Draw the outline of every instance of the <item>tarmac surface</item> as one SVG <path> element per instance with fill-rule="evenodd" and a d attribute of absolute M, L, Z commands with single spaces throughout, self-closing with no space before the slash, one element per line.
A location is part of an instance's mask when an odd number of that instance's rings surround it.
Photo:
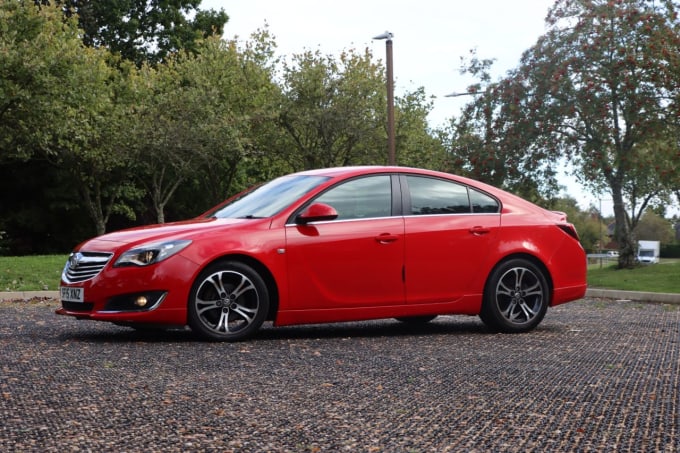
<path fill-rule="evenodd" d="M 440 317 L 426 326 L 411 329 L 393 320 L 277 328 L 266 325 L 252 340 L 233 344 L 200 342 L 187 330 L 143 333 L 124 327 L 54 315 L 58 302 L 52 298 L 0 302 L 0 452 L 128 451 L 303 452 L 589 451 L 606 452 L 680 452 L 680 305 L 588 298 L 550 309 L 538 329 L 523 335 L 490 334 L 476 317 Z"/>

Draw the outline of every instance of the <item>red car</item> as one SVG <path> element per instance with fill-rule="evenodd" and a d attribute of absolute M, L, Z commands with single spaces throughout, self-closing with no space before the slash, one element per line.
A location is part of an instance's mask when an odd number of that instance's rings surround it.
<path fill-rule="evenodd" d="M 552 212 L 489 185 L 446 173 L 403 167 L 348 167 L 307 171 L 284 176 L 231 199 L 194 220 L 117 231 L 83 242 L 70 256 L 62 273 L 60 314 L 141 328 L 186 325 L 206 339 L 234 341 L 253 335 L 266 319 L 280 325 L 350 321 L 392 317 L 408 323 L 424 323 L 440 315 L 462 314 L 477 315 L 493 331 L 526 332 L 539 325 L 549 307 L 584 297 L 586 286 L 586 259 L 576 231 L 563 213 Z"/>

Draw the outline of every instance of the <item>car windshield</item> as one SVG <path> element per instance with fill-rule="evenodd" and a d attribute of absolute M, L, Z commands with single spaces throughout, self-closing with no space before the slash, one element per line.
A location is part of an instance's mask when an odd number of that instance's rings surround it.
<path fill-rule="evenodd" d="M 321 176 L 297 175 L 291 175 L 278 178 L 249 192 L 235 199 L 230 203 L 207 215 L 208 217 L 223 218 L 266 218 L 276 214 L 311 190 L 329 179 L 329 177 Z"/>

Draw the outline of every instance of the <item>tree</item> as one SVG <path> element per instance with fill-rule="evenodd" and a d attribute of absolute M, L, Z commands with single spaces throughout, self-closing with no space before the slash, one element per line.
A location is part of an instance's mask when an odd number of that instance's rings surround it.
<path fill-rule="evenodd" d="M 125 86 L 123 79 L 126 65 L 114 60 L 106 49 L 92 49 L 83 45 L 75 19 L 65 19 L 58 8 L 45 4 L 37 6 L 31 2 L 1 1 L 0 8 L 4 18 L 0 23 L 1 63 L 2 79 L 0 83 L 0 146 L 4 162 L 47 162 L 60 173 L 55 177 L 51 174 L 49 180 L 60 181 L 69 180 L 68 188 L 77 189 L 76 198 L 69 204 L 62 200 L 62 207 L 69 209 L 82 206 L 88 213 L 97 233 L 104 233 L 109 216 L 115 212 L 125 212 L 128 216 L 133 214 L 124 199 L 134 193 L 127 167 L 126 149 L 118 146 L 119 139 L 114 135 L 125 129 L 115 122 L 117 107 L 116 98 Z"/>
<path fill-rule="evenodd" d="M 135 86 L 136 96 L 135 107 L 132 114 L 134 119 L 129 130 L 131 138 L 128 148 L 134 153 L 135 177 L 150 201 L 157 223 L 165 223 L 165 208 L 179 186 L 196 172 L 199 158 L 201 137 L 194 130 L 196 124 L 206 120 L 204 109 L 204 96 L 182 77 L 179 71 L 177 62 L 172 58 L 154 68 L 145 64 L 130 83 Z"/>
<path fill-rule="evenodd" d="M 275 66 L 274 50 L 275 44 L 267 29 L 254 32 L 247 43 L 242 47 L 237 40 L 209 40 L 195 59 L 196 68 L 186 68 L 195 72 L 194 82 L 197 89 L 205 94 L 207 119 L 198 125 L 195 131 L 201 137 L 203 150 L 199 172 L 202 178 L 201 185 L 213 204 L 270 176 L 260 163 L 274 149 L 270 140 L 277 125 L 279 107 L 281 103 L 280 87 L 274 82 Z"/>
<path fill-rule="evenodd" d="M 638 240 L 654 240 L 659 241 L 663 244 L 668 244 L 674 241 L 674 232 L 672 223 L 668 220 L 658 215 L 651 209 L 647 209 L 640 220 L 635 229 L 635 234 Z"/>
<path fill-rule="evenodd" d="M 595 190 L 608 190 L 613 198 L 616 227 L 616 240 L 621 248 L 619 267 L 634 266 L 636 243 L 633 232 L 635 218 L 662 186 L 659 169 L 677 152 L 677 142 L 669 142 L 668 131 L 675 125 L 680 114 L 680 84 L 678 80 L 680 57 L 680 37 L 674 1 L 615 0 L 558 0 L 547 15 L 548 32 L 523 55 L 520 67 L 508 77 L 508 102 L 505 107 L 512 116 L 514 135 L 522 135 L 534 149 L 542 149 L 555 159 L 566 155 L 578 169 L 576 177 Z M 626 198 L 638 211 L 629 215 L 626 208 Z"/>
<path fill-rule="evenodd" d="M 283 64 L 283 84 L 284 102 L 281 110 L 280 123 L 288 135 L 290 149 L 295 151 L 288 153 L 287 158 L 292 168 L 297 170 L 363 163 L 386 162 L 387 154 L 384 148 L 386 133 L 384 84 L 381 67 L 372 62 L 372 57 L 368 49 L 362 55 L 352 50 L 342 53 L 338 59 L 309 51 L 293 56 L 292 64 Z"/>
<path fill-rule="evenodd" d="M 428 126 L 427 117 L 432 107 L 432 102 L 428 101 L 424 88 L 420 87 L 415 91 L 406 93 L 395 98 L 395 139 L 398 165 L 428 168 L 441 171 L 447 170 L 447 154 L 441 135 L 441 131 L 431 131 Z"/>
<path fill-rule="evenodd" d="M 113 54 L 119 54 L 124 59 L 132 61 L 139 66 L 144 62 L 156 64 L 162 61 L 169 55 L 180 50 L 196 50 L 196 41 L 215 34 L 220 36 L 229 18 L 222 8 L 220 11 L 198 9 L 202 0 L 118 0 L 110 1 L 88 0 L 63 0 L 63 7 L 67 16 L 75 15 L 83 32 L 82 39 L 87 46 L 108 48 Z"/>
<path fill-rule="evenodd" d="M 63 119 L 64 105 L 71 93 L 65 90 L 63 81 L 79 70 L 79 56 L 83 50 L 75 20 L 64 21 L 58 9 L 48 6 L 38 7 L 29 2 L 13 0 L 0 0 L 0 162 L 15 159 L 26 160 L 36 157 L 48 157 L 54 154 L 53 145 Z"/>
<path fill-rule="evenodd" d="M 130 146 L 136 151 L 137 175 L 150 199 L 158 223 L 165 222 L 165 208 L 182 184 L 195 182 L 203 188 L 204 209 L 226 197 L 239 173 L 241 163 L 247 159 L 256 159 L 261 153 L 259 137 L 267 123 L 274 125 L 274 108 L 277 90 L 272 80 L 273 70 L 265 66 L 271 56 L 269 37 L 265 31 L 251 37 L 258 45 L 240 49 L 235 41 L 224 41 L 214 37 L 204 40 L 195 54 L 184 52 L 155 67 L 143 66 L 135 85 L 139 86 L 135 122 L 131 127 L 134 139 Z"/>
<path fill-rule="evenodd" d="M 136 217 L 130 203 L 141 196 L 132 176 L 132 158 L 127 140 L 130 127 L 130 114 L 134 92 L 130 90 L 129 79 L 137 70 L 131 63 L 121 64 L 103 49 L 85 49 L 79 56 L 79 70 L 63 82 L 62 87 L 72 93 L 68 103 L 65 107 L 62 136 L 66 137 L 53 145 L 57 153 L 57 164 L 67 172 L 73 185 L 77 188 L 83 205 L 94 224 L 97 235 L 105 234 L 111 214 L 121 214 L 131 220 Z"/>
<path fill-rule="evenodd" d="M 514 106 L 518 95 L 514 79 L 510 76 L 493 83 L 490 71 L 495 60 L 477 58 L 474 49 L 468 59 L 462 59 L 460 72 L 470 74 L 479 80 L 457 96 L 472 96 L 473 100 L 465 106 L 460 117 L 452 120 L 446 132 L 449 152 L 449 164 L 453 171 L 513 192 L 537 203 L 541 203 L 546 199 L 553 198 L 559 190 L 553 161 L 542 146 L 535 146 L 529 141 L 521 123 L 516 123 Z"/>

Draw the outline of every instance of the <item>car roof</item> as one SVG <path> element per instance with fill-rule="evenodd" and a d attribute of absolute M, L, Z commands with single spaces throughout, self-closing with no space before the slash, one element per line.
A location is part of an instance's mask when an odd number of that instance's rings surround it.
<path fill-rule="evenodd" d="M 367 165 L 368 166 L 350 166 L 325 168 L 308 170 L 296 173 L 302 175 L 308 175 L 334 177 L 347 177 L 356 176 L 373 173 L 389 173 L 416 174 L 449 179 L 452 178 L 457 181 L 464 184 L 468 184 L 495 194 L 499 192 L 508 193 L 501 189 L 476 180 L 454 174 L 433 170 L 412 167 Z"/>
<path fill-rule="evenodd" d="M 296 174 L 336 177 L 342 177 L 375 173 L 406 173 L 426 175 L 448 178 L 454 177 L 456 179 L 463 182 L 469 182 L 473 184 L 483 184 L 478 181 L 473 180 L 452 174 L 438 171 L 412 167 L 368 165 L 366 166 L 354 166 L 336 167 L 308 170 Z"/>

